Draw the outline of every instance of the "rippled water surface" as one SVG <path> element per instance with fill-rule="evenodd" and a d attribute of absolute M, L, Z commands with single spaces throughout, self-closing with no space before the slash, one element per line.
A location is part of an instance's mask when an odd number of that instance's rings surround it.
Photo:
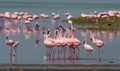
<path fill-rule="evenodd" d="M 35 21 L 28 25 L 29 29 L 29 33 L 25 33 L 24 28 L 25 30 L 25 26 L 23 22 L 17 22 L 17 24 L 15 24 L 12 20 L 11 22 L 12 30 L 13 30 L 12 32 L 6 31 L 5 33 L 4 26 L 5 22 L 6 24 L 6 20 L 2 20 L 4 21 L 0 21 L 0 63 L 11 63 L 10 60 L 10 55 L 11 47 L 7 45 L 6 46 L 5 40 L 6 42 L 6 35 L 8 35 L 9 39 L 11 39 L 20 41 L 20 43 L 16 51 L 16 63 L 19 64 L 100 64 L 98 63 L 105 64 L 120 64 L 120 30 L 112 31 L 99 31 L 81 30 L 77 30 L 75 34 L 75 38 L 76 37 L 81 41 L 82 41 L 86 38 L 88 40 L 88 44 L 90 44 L 95 50 L 92 54 L 91 56 L 88 56 L 86 51 L 84 50 L 83 45 L 83 44 L 79 47 L 80 49 L 80 55 L 76 57 L 78 58 L 72 59 L 68 59 L 69 53 L 69 47 L 66 47 L 66 59 L 63 58 L 64 54 L 62 51 L 61 58 L 59 59 L 57 59 L 57 55 L 58 49 L 57 47 L 53 47 L 56 48 L 56 51 L 54 55 L 54 59 L 50 59 L 46 60 L 45 59 L 49 58 L 49 55 L 46 56 L 47 51 L 48 52 L 46 47 L 44 46 L 43 39 L 44 41 L 42 34 L 41 36 L 40 31 L 36 33 L 34 32 L 33 31 L 35 25 Z M 38 15 L 42 13 L 48 14 L 51 17 L 51 13 L 54 12 L 59 13 L 61 17 L 59 21 L 58 22 L 59 25 L 63 25 L 67 28 L 70 26 L 67 24 L 62 22 L 63 19 L 65 19 L 65 15 L 63 15 L 67 12 L 70 12 L 73 16 L 77 17 L 78 16 L 83 12 L 87 13 L 96 11 L 99 12 L 111 10 L 119 10 L 120 6 L 119 4 L 97 4 L 99 5 L 93 4 L 75 3 L 55 3 L 37 2 L 21 2 L 20 2 L 4 1 L 0 2 L 0 13 L 4 13 L 7 11 L 12 13 L 15 12 L 20 12 L 25 11 L 32 15 L 34 14 L 38 14 Z M 95 46 L 93 44 L 90 40 L 89 37 L 90 36 L 89 33 L 92 32 L 95 34 L 95 37 L 100 39 L 106 42 L 108 44 L 106 44 L 102 47 L 103 49 L 103 53 L 101 57 L 101 62 L 98 58 L 98 48 Z M 51 32 L 51 37 L 53 37 L 53 32 L 54 24 L 52 23 L 50 18 L 44 22 L 44 27 L 47 28 L 51 29 L 52 33 Z M 39 29 L 41 29 L 43 25 L 42 22 L 41 18 L 40 20 L 38 20 L 40 26 Z M 17 25 L 18 30 L 13 31 L 16 27 Z M 77 26 L 75 25 L 73 26 L 77 28 Z M 36 44 L 37 40 L 38 42 L 36 46 Z M 51 57 L 53 56 L 52 54 Z"/>

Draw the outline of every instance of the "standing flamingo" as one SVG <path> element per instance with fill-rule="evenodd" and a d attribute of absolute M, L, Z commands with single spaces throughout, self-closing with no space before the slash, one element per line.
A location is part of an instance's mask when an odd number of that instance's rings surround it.
<path fill-rule="evenodd" d="M 74 56 L 75 54 L 75 50 L 77 47 L 77 52 L 79 52 L 75 55 L 78 57 L 80 53 L 80 51 L 79 46 L 83 43 L 74 36 L 75 34 L 76 29 L 74 28 L 72 31 L 71 35 L 70 36 L 70 45 L 69 46 L 71 55 L 68 57 L 70 58 Z M 72 50 L 71 51 L 71 49 L 72 49 Z"/>
<path fill-rule="evenodd" d="M 11 46 L 10 59 L 11 63 L 13 63 L 13 65 L 16 61 L 16 48 L 20 43 L 20 41 L 16 41 L 9 39 L 8 40 L 8 36 L 6 36 L 6 45 L 7 45 Z"/>
<path fill-rule="evenodd" d="M 47 55 L 48 53 L 50 57 L 48 58 L 51 59 L 52 49 L 55 45 L 53 42 L 53 40 L 50 36 L 50 30 L 46 31 L 48 30 L 42 30 L 41 32 L 44 38 L 44 45 L 50 50 L 47 50 Z"/>
<path fill-rule="evenodd" d="M 42 20 L 43 25 L 42 30 L 46 29 L 45 28 L 44 24 L 47 18 L 48 20 L 49 16 L 43 13 L 39 15 L 41 16 L 40 17 Z"/>
<path fill-rule="evenodd" d="M 66 19 L 71 29 L 73 29 L 73 25 L 72 27 L 73 21 L 71 20 L 73 17 L 68 11 L 66 14 L 65 12 Z"/>
<path fill-rule="evenodd" d="M 91 52 L 95 50 L 91 45 L 87 44 L 87 40 L 85 40 L 83 41 L 84 47 L 84 49 L 88 52 L 88 56 L 92 55 Z"/>
<path fill-rule="evenodd" d="M 58 20 L 60 19 L 60 15 L 58 14 L 52 13 L 52 18 L 53 16 L 52 21 L 52 22 L 55 26 L 55 29 L 58 29 Z"/>
<path fill-rule="evenodd" d="M 100 64 L 101 60 L 101 56 L 103 52 L 103 51 L 102 49 L 102 53 L 100 49 L 104 44 L 105 46 L 106 42 L 100 40 L 95 38 L 93 34 L 91 32 L 90 37 L 90 38 L 94 45 L 98 47 L 98 60 Z"/>

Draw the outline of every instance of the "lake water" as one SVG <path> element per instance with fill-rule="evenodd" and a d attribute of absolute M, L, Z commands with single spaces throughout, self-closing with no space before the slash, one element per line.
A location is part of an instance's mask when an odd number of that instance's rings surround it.
<path fill-rule="evenodd" d="M 101 59 L 101 60 L 99 63 L 98 56 L 98 51 L 97 47 L 93 45 L 89 38 L 89 34 L 90 30 L 77 30 L 75 35 L 79 40 L 83 41 L 84 37 L 88 39 L 88 43 L 96 50 L 92 53 L 92 56 L 88 57 L 88 56 L 82 45 L 78 48 L 80 48 L 80 58 L 74 59 L 65 59 L 67 60 L 62 59 L 58 59 L 44 60 L 44 57 L 46 53 L 46 47 L 44 46 L 43 39 L 43 38 L 39 31 L 37 35 L 33 32 L 31 32 L 26 36 L 23 31 L 24 27 L 24 23 L 20 23 L 16 25 L 19 26 L 20 30 L 19 32 L 15 33 L 13 33 L 13 32 L 9 34 L 9 38 L 15 40 L 19 40 L 20 42 L 19 46 L 17 48 L 16 57 L 17 59 L 16 64 L 100 64 L 120 64 L 120 42 L 120 32 L 119 30 L 115 31 L 92 31 L 95 35 L 96 33 L 95 37 L 107 42 L 107 44 L 102 47 L 104 52 L 103 53 Z M 60 25 L 64 25 L 65 27 L 69 27 L 69 25 L 65 23 L 62 22 L 63 19 L 65 19 L 65 15 L 63 15 L 67 12 L 70 12 L 74 17 L 78 17 L 83 12 L 88 13 L 96 11 L 99 12 L 107 11 L 112 10 L 119 10 L 120 6 L 120 5 L 116 4 L 91 4 L 73 3 L 57 3 L 33 2 L 28 2 L 30 3 L 24 2 L 10 2 L 12 1 L 7 2 L 3 1 L 4 2 L 0 2 L 0 13 L 4 13 L 7 11 L 12 13 L 15 12 L 20 12 L 25 11 L 30 13 L 28 14 L 38 14 L 38 15 L 42 13 L 49 14 L 47 15 L 51 16 L 51 13 L 54 12 L 60 14 L 61 18 L 58 23 Z M 6 38 L 6 33 L 1 28 L 0 35 L 0 63 L 2 64 L 11 63 L 10 60 L 10 53 L 11 47 L 7 45 L 6 44 L 5 42 Z M 52 22 L 51 21 L 51 17 L 50 19 L 46 21 L 44 25 L 46 27 L 44 28 L 49 28 L 53 30 L 54 26 Z M 29 24 L 30 29 L 33 29 L 34 27 L 34 23 L 36 22 L 32 22 L 30 26 Z M 35 42 L 37 40 L 39 40 L 38 47 L 36 47 Z M 43 26 L 41 20 L 39 20 L 40 28 Z M 2 28 L 5 22 L 0 22 L 0 25 Z M 69 51 L 67 47 L 67 53 Z M 55 55 L 56 58 L 57 54 L 57 52 Z M 77 27 L 75 24 L 74 27 Z M 60 56 L 63 57 L 63 54 Z M 14 25 L 12 21 L 11 24 L 13 24 Z M 65 55 L 67 56 L 69 54 Z M 55 48 L 57 48 L 56 46 Z"/>

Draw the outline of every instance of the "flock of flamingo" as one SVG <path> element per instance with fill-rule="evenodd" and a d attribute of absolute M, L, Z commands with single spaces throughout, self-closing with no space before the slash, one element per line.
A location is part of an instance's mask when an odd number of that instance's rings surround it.
<path fill-rule="evenodd" d="M 3 13 L 5 14 L 0 14 L 0 21 L 3 21 L 4 23 L 3 31 L 6 32 L 7 32 L 6 37 L 6 45 L 10 46 L 11 48 L 10 59 L 12 63 L 15 63 L 15 59 L 14 61 L 16 55 L 15 52 L 16 52 L 16 48 L 20 43 L 20 41 L 13 40 L 8 38 L 11 32 L 20 32 L 20 28 L 11 28 L 12 23 L 17 24 L 19 24 L 19 22 L 24 23 L 24 30 L 23 30 L 25 34 L 29 34 L 31 29 L 29 29 L 29 23 L 30 25 L 33 21 L 35 22 L 35 26 L 33 30 L 32 31 L 36 33 L 40 32 L 41 34 L 44 38 L 44 44 L 47 49 L 47 54 L 49 55 L 49 59 L 62 59 L 60 58 L 66 59 L 70 59 L 79 58 L 80 56 L 80 48 L 79 48 L 82 44 L 84 45 L 84 49 L 87 51 L 89 56 L 90 56 L 93 51 L 95 50 L 92 46 L 87 43 L 87 39 L 85 39 L 82 41 L 80 41 L 76 36 L 75 38 L 76 28 L 73 27 L 72 23 L 73 23 L 71 19 L 74 17 L 69 13 L 70 12 L 65 13 L 66 18 L 68 23 L 69 23 L 69 27 L 67 28 L 66 29 L 63 25 L 59 25 L 58 22 L 58 20 L 61 18 L 59 14 L 55 13 L 52 13 L 51 15 L 52 19 L 52 23 L 54 23 L 55 27 L 53 32 L 51 29 L 47 29 L 44 27 L 45 21 L 51 17 L 43 13 L 44 14 L 36 15 L 38 14 L 31 15 L 27 12 L 16 12 L 12 13 L 8 12 Z M 101 54 L 104 52 L 101 50 L 102 46 L 106 44 L 107 43 L 96 38 L 92 32 L 89 32 L 91 41 L 94 45 L 98 47 L 98 57 L 99 61 L 101 58 Z M 38 19 L 41 19 L 42 21 L 43 26 L 41 30 L 40 28 L 40 25 L 38 21 Z M 69 49 L 69 56 L 66 56 L 66 48 Z M 40 43 L 39 42 L 39 40 L 36 40 L 36 44 Z M 55 35 L 52 38 L 51 34 Z M 57 57 L 55 57 L 55 55 L 56 53 Z M 62 54 L 64 54 L 64 55 L 62 58 Z M 43 58 L 46 59 L 46 57 Z M 38 46 L 37 44 L 36 47 Z"/>

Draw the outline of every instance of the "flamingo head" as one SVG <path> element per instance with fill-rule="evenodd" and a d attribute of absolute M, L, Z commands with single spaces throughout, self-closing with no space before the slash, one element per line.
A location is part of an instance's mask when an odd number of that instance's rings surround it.
<path fill-rule="evenodd" d="M 41 34 L 44 35 L 45 35 L 46 30 L 45 32 L 45 30 L 41 30 Z"/>
<path fill-rule="evenodd" d="M 54 12 L 50 15 L 55 16 L 57 14 Z"/>
<path fill-rule="evenodd" d="M 61 28 L 63 32 L 65 32 L 65 28 L 61 25 L 59 27 Z"/>
<path fill-rule="evenodd" d="M 73 32 L 77 31 L 76 30 L 76 28 L 73 28 Z"/>
<path fill-rule="evenodd" d="M 47 33 L 48 35 L 51 31 L 52 30 L 48 29 Z"/>
<path fill-rule="evenodd" d="M 92 42 L 92 37 L 90 35 L 90 39 Z"/>
<path fill-rule="evenodd" d="M 92 34 L 90 34 L 90 40 L 92 41 L 94 37 L 94 35 Z"/>

